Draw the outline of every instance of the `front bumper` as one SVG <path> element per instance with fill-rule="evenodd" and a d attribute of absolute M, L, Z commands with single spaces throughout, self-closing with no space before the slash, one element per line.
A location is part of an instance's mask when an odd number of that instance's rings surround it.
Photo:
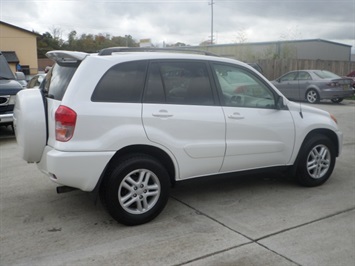
<path fill-rule="evenodd" d="M 0 124 L 6 124 L 4 123 L 8 124 L 13 122 L 13 114 L 12 112 L 10 113 L 0 114 Z"/>
<path fill-rule="evenodd" d="M 37 165 L 40 170 L 49 176 L 52 181 L 61 185 L 77 188 L 84 191 L 92 191 L 95 187 L 104 169 L 114 154 L 114 152 L 65 152 L 56 150 L 51 147 L 46 146 L 42 155 L 41 161 Z"/>

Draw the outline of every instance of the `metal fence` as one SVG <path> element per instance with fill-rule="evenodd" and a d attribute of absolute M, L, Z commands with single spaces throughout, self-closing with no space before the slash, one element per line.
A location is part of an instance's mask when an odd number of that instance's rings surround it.
<path fill-rule="evenodd" d="M 315 60 L 308 60 L 286 59 L 261 59 L 256 62 L 262 67 L 264 76 L 270 80 L 275 79 L 288 72 L 293 70 L 314 69 L 318 69 L 327 70 L 332 72 L 340 76 L 345 76 L 350 72 L 355 70 L 355 62 L 343 61 L 337 61 Z"/>

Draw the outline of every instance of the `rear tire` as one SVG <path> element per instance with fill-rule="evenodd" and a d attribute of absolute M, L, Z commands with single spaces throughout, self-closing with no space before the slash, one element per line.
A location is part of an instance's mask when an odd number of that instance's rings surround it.
<path fill-rule="evenodd" d="M 300 153 L 300 159 L 298 165 L 296 179 L 301 185 L 311 187 L 320 185 L 327 181 L 330 176 L 331 175 L 335 165 L 335 160 L 336 154 L 334 145 L 329 138 L 323 135 L 315 135 L 310 138 L 305 142 L 303 147 Z"/>
<path fill-rule="evenodd" d="M 317 91 L 313 89 L 311 89 L 307 91 L 306 95 L 306 99 L 308 102 L 313 104 L 314 103 L 318 103 L 320 101 L 320 97 Z"/>
<path fill-rule="evenodd" d="M 114 168 L 105 181 L 103 195 L 105 204 L 108 211 L 113 218 L 119 222 L 126 225 L 137 225 L 146 223 L 157 217 L 164 208 L 168 200 L 170 187 L 169 177 L 168 173 L 161 163 L 154 158 L 146 155 L 136 155 L 127 158 Z"/>
<path fill-rule="evenodd" d="M 343 98 L 334 98 L 330 100 L 334 103 L 339 103 L 343 101 Z"/>

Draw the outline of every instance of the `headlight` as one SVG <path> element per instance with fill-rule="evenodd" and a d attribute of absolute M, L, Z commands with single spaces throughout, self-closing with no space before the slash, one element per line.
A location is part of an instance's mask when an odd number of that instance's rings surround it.
<path fill-rule="evenodd" d="M 16 101 L 16 95 L 11 95 L 8 103 L 10 105 L 14 105 Z"/>

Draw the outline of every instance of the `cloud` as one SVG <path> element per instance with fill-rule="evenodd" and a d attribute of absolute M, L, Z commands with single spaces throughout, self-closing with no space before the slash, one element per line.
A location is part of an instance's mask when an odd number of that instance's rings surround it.
<path fill-rule="evenodd" d="M 50 32 L 54 27 L 62 30 L 64 40 L 72 30 L 76 30 L 78 34 L 108 34 L 112 36 L 123 36 L 128 34 L 137 40 L 144 38 L 151 38 L 154 43 L 165 41 L 167 43 L 181 42 L 192 45 L 196 45 L 205 40 L 210 39 L 211 31 L 211 0 L 133 0 L 127 1 L 113 0 L 1 0 L 1 20 L 14 25 L 41 33 Z M 355 0 L 350 0 L 213 0 L 213 32 L 215 41 L 219 43 L 228 43 L 237 42 L 242 35 L 248 42 L 275 41 L 283 38 L 294 39 L 315 39 L 320 38 L 344 43 L 355 46 Z"/>

